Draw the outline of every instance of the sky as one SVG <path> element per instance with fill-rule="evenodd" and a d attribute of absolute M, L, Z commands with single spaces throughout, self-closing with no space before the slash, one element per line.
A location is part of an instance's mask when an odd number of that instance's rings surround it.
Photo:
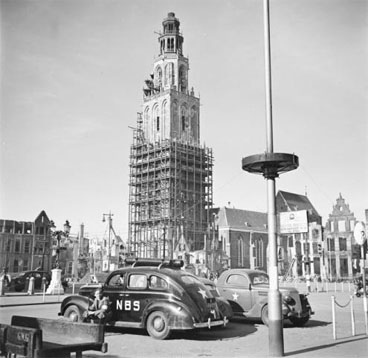
<path fill-rule="evenodd" d="M 263 2 L 259 0 L 134 0 L 0 0 L 1 20 L 1 90 L 0 219 L 32 222 L 43 209 L 59 229 L 69 219 L 72 233 L 78 234 L 82 223 L 89 238 L 106 236 L 108 222 L 102 222 L 103 214 L 111 214 L 115 231 L 126 241 L 128 233 L 129 160 L 132 131 L 142 107 L 144 81 L 152 71 L 154 58 L 159 54 L 158 34 L 162 29 L 162 21 L 171 11 L 179 18 L 184 39 L 184 55 L 190 59 L 189 84 L 200 97 L 201 143 L 213 149 L 214 159 L 213 193 L 215 208 L 225 206 L 261 212 L 267 212 L 267 182 L 263 177 L 242 171 L 241 158 L 266 151 L 266 125 Z M 299 168 L 276 179 L 276 189 L 307 196 L 325 223 L 340 193 L 358 220 L 364 220 L 368 202 L 368 97 L 368 1 L 362 0 L 270 0 L 271 54 L 274 152 L 293 153 L 299 157 Z"/>

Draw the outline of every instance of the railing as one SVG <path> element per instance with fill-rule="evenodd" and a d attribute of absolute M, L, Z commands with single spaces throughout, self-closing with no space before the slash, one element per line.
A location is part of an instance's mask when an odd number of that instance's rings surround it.
<path fill-rule="evenodd" d="M 310 280 L 310 287 L 304 279 L 296 278 L 292 279 L 290 278 L 286 280 L 281 279 L 279 282 L 279 287 L 294 287 L 301 292 L 354 292 L 354 284 L 352 280 L 347 280 L 338 282 L 336 281 L 320 280 L 322 281 L 314 280 Z"/>

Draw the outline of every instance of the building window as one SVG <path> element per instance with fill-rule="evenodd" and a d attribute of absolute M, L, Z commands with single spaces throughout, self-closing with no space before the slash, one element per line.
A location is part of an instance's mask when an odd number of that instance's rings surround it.
<path fill-rule="evenodd" d="M 160 118 L 158 115 L 157 117 L 156 128 L 158 132 L 160 129 Z"/>
<path fill-rule="evenodd" d="M 19 268 L 18 266 L 19 264 L 18 259 L 14 259 L 13 266 L 13 271 L 15 272 L 19 272 Z"/>
<path fill-rule="evenodd" d="M 294 243 L 293 236 L 289 236 L 288 239 L 288 246 L 289 248 L 293 248 L 294 247 Z"/>
<path fill-rule="evenodd" d="M 261 239 L 256 239 L 254 242 L 253 257 L 254 255 L 255 261 L 255 267 L 263 267 L 263 240 Z"/>
<path fill-rule="evenodd" d="M 10 252 L 11 246 L 11 242 L 9 238 L 7 238 L 6 247 L 6 252 Z"/>
<path fill-rule="evenodd" d="M 23 261 L 23 266 L 22 270 L 25 271 L 29 270 L 28 269 L 28 261 L 29 260 L 25 259 Z"/>
<path fill-rule="evenodd" d="M 341 232 L 346 232 L 346 225 L 345 220 L 339 220 L 338 223 L 338 231 Z"/>
<path fill-rule="evenodd" d="M 355 220 L 350 220 L 350 231 L 354 231 L 355 225 Z"/>
<path fill-rule="evenodd" d="M 318 252 L 317 242 L 313 242 L 312 244 L 313 252 L 314 255 L 319 253 Z"/>
<path fill-rule="evenodd" d="M 15 252 L 18 253 L 20 252 L 20 241 L 18 238 L 15 242 Z"/>
<path fill-rule="evenodd" d="M 238 267 L 242 267 L 243 266 L 244 248 L 244 243 L 241 237 L 238 240 L 238 251 L 237 249 L 238 257 L 237 259 L 238 263 Z"/>
<path fill-rule="evenodd" d="M 334 246 L 335 246 L 334 243 L 334 238 L 328 238 L 327 241 L 327 250 L 330 251 L 335 251 Z"/>
<path fill-rule="evenodd" d="M 30 253 L 30 240 L 25 240 L 24 249 L 24 253 Z"/>
<path fill-rule="evenodd" d="M 340 237 L 339 238 L 339 250 L 342 251 L 347 251 L 347 242 L 346 238 Z"/>

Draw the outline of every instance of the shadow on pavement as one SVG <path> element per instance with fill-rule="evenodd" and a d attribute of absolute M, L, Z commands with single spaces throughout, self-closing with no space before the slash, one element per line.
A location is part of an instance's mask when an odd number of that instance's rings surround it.
<path fill-rule="evenodd" d="M 300 327 L 296 327 L 289 321 L 284 321 L 284 328 L 288 329 L 297 328 L 305 329 L 317 327 L 323 327 L 333 324 L 330 322 L 314 320 L 310 320 L 305 326 Z"/>
<path fill-rule="evenodd" d="M 186 340 L 203 341 L 212 341 L 230 339 L 242 337 L 255 333 L 258 329 L 253 325 L 245 325 L 241 323 L 230 322 L 226 327 L 219 327 L 211 328 L 210 330 L 206 329 L 195 330 L 181 331 L 174 331 L 168 339 L 169 340 L 182 339 Z M 124 328 L 118 327 L 106 326 L 106 332 L 112 334 L 131 334 L 144 336 L 148 336 L 148 333 L 143 329 Z"/>
<path fill-rule="evenodd" d="M 347 343 L 355 342 L 368 339 L 368 337 L 364 336 L 362 337 L 358 337 L 351 339 L 341 341 L 337 341 L 333 343 L 329 344 L 322 345 L 316 346 L 290 352 L 285 353 L 284 356 L 290 356 L 307 353 L 307 352 L 311 352 L 325 349 L 341 345 Z"/>

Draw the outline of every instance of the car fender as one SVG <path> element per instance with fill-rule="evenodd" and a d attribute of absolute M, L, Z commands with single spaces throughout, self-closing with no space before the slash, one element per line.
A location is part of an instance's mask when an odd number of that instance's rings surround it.
<path fill-rule="evenodd" d="M 144 327 L 146 327 L 146 322 L 148 317 L 152 312 L 157 311 L 161 311 L 167 314 L 169 321 L 169 325 L 171 329 L 192 329 L 195 318 L 189 311 L 186 306 L 177 302 L 162 302 L 158 301 L 151 304 L 147 306 L 142 316 L 142 322 Z"/>
<path fill-rule="evenodd" d="M 93 301 L 89 298 L 84 296 L 76 295 L 72 295 L 67 297 L 62 301 L 59 314 L 57 315 L 63 316 L 65 311 L 68 307 L 72 305 L 76 305 L 82 312 L 88 310 L 88 308 L 92 303 Z"/>

